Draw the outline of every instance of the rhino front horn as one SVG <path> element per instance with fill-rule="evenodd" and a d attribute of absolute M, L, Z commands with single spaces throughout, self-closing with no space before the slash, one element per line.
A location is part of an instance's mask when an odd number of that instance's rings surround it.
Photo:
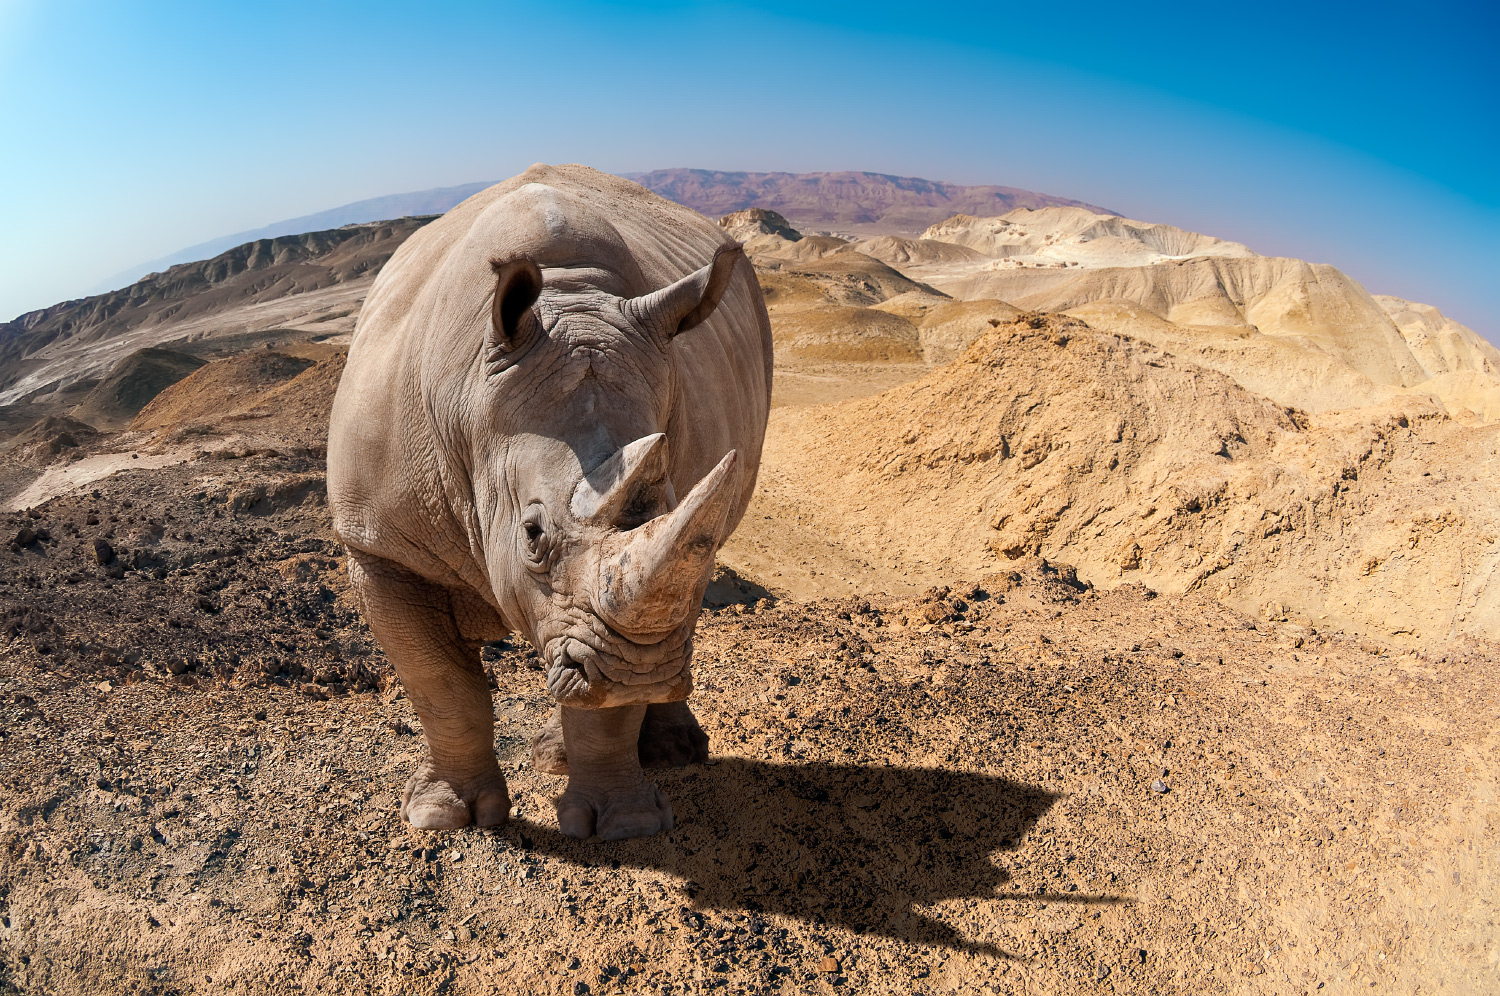
<path fill-rule="evenodd" d="M 737 453 L 731 450 L 683 499 L 675 509 L 619 536 L 622 548 L 602 561 L 596 603 L 600 615 L 614 628 L 641 642 L 656 642 L 685 622 L 712 570 L 714 556 L 724 539 L 728 518 L 741 489 Z"/>

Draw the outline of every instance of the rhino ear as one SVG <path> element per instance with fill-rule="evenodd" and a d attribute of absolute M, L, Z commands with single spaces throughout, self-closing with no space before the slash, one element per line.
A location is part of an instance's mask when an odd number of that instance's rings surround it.
<path fill-rule="evenodd" d="M 665 288 L 625 302 L 626 311 L 644 325 L 669 339 L 706 321 L 718 305 L 728 287 L 736 265 L 743 256 L 742 246 L 736 242 L 718 248 L 711 263 Z"/>
<path fill-rule="evenodd" d="M 493 296 L 491 320 L 487 344 L 491 350 L 508 350 L 516 344 L 519 334 L 525 331 L 526 325 L 534 319 L 529 310 L 541 294 L 542 276 L 539 266 L 529 258 L 521 257 L 512 260 L 491 262 L 498 279 Z"/>

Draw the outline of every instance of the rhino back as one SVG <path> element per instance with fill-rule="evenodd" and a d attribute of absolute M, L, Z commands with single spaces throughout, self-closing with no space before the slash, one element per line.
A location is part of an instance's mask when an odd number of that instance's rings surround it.
<path fill-rule="evenodd" d="M 330 437 L 329 487 L 337 533 L 349 545 L 396 560 L 427 577 L 483 587 L 477 521 L 466 471 L 451 455 L 467 451 L 483 397 L 482 345 L 494 279 L 489 260 L 526 253 L 543 266 L 598 265 L 617 275 L 622 285 L 610 290 L 631 297 L 660 288 L 705 265 L 727 238 L 706 218 L 626 180 L 577 165 L 539 165 L 471 197 L 408 239 L 382 270 L 362 310 L 334 408 Z M 708 321 L 671 342 L 676 398 L 667 431 L 671 443 L 673 486 L 683 495 L 730 449 L 738 449 L 744 470 L 743 493 L 731 521 L 737 525 L 754 487 L 769 409 L 772 368 L 771 333 L 751 264 L 741 260 L 733 283 Z M 538 244 L 536 220 L 516 193 L 530 183 L 556 189 L 583 229 L 602 218 L 624 239 L 625 258 L 578 259 L 578 248 Z M 593 253 L 618 253 L 594 241 Z"/>

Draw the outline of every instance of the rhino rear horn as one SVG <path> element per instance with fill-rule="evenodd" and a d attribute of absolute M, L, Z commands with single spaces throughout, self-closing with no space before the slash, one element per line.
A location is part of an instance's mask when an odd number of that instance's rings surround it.
<path fill-rule="evenodd" d="M 669 286 L 626 302 L 625 309 L 646 327 L 669 339 L 706 321 L 718 305 L 729 284 L 737 264 L 743 256 L 742 246 L 738 242 L 719 247 L 712 262 Z"/>
<path fill-rule="evenodd" d="M 668 475 L 668 448 L 665 433 L 656 433 L 636 440 L 626 445 L 585 476 L 573 494 L 570 507 L 576 518 L 609 527 L 632 528 L 676 504 Z"/>
<path fill-rule="evenodd" d="M 492 350 L 508 350 L 514 346 L 527 321 L 531 319 L 531 307 L 539 298 L 542 288 L 542 274 L 537 264 L 529 258 L 522 257 L 511 260 L 491 262 L 497 281 L 493 297 L 488 344 Z"/>

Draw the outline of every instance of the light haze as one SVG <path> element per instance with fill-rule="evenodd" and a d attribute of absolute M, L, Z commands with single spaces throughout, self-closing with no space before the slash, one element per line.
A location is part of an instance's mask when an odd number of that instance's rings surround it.
<path fill-rule="evenodd" d="M 880 4 L 432 4 L 262 4 L 251 7 L 161 3 L 138 10 L 97 3 L 0 3 L 0 130 L 7 153 L 0 168 L 0 313 L 7 317 L 93 291 L 109 276 L 200 242 L 363 198 L 510 176 L 535 161 L 578 161 L 619 173 L 682 165 L 731 170 L 866 170 L 957 182 L 1006 184 L 1105 205 L 1126 214 L 1242 242 L 1259 252 L 1334 264 L 1370 289 L 1432 304 L 1495 341 L 1500 335 L 1494 240 L 1500 209 L 1493 168 L 1497 146 L 1496 14 L 1476 4 L 1427 4 L 1416 21 L 1407 8 L 1376 4 L 1299 8 L 1295 18 L 1247 18 L 1202 7 L 944 5 L 921 8 Z"/>

